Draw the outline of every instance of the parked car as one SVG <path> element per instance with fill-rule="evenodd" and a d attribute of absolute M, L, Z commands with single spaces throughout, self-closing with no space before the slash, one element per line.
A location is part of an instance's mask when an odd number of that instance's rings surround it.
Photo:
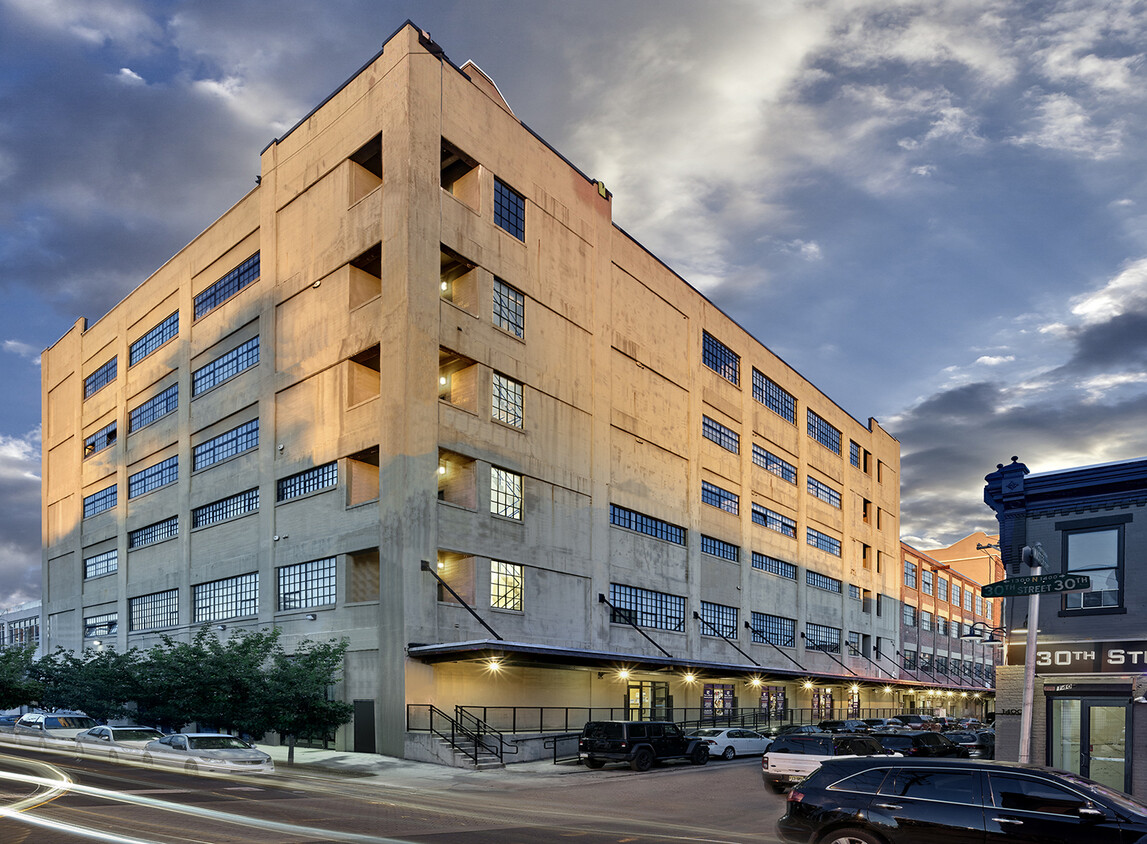
<path fill-rule="evenodd" d="M 920 730 L 924 729 L 939 730 L 938 725 L 934 725 L 931 716 L 912 713 L 905 713 L 893 717 L 888 720 L 900 726 L 898 728 L 914 730 Z"/>
<path fill-rule="evenodd" d="M 89 717 L 82 715 L 49 714 L 41 713 L 27 713 L 18 719 L 13 728 L 13 734 L 19 742 L 29 742 L 43 745 L 52 740 L 72 740 L 78 733 L 96 726 L 96 721 Z"/>
<path fill-rule="evenodd" d="M 186 771 L 193 773 L 204 771 L 231 773 L 270 773 L 274 771 L 274 763 L 270 756 L 240 738 L 226 734 L 208 733 L 174 734 L 149 742 L 144 747 L 143 761 L 159 764 L 181 766 Z"/>
<path fill-rule="evenodd" d="M 1147 835 L 1147 804 L 1078 775 L 1033 765 L 961 759 L 901 759 L 875 756 L 827 760 L 789 793 L 785 814 L 777 821 L 776 830 L 782 841 L 803 844 L 915 844 L 922 841 L 947 842 L 977 842 L 1034 841 L 1061 844 L 1140 841 Z"/>
<path fill-rule="evenodd" d="M 788 724 L 780 727 L 769 733 L 774 737 L 779 737 L 785 735 L 800 734 L 819 733 L 823 732 L 818 725 L 808 724 Z"/>
<path fill-rule="evenodd" d="M 995 731 L 985 730 L 967 731 L 955 731 L 945 734 L 947 738 L 966 749 L 970 758 L 994 759 Z"/>
<path fill-rule="evenodd" d="M 0 715 L 0 733 L 12 733 L 15 724 L 19 716 L 13 715 Z"/>
<path fill-rule="evenodd" d="M 818 733 L 797 734 L 778 737 L 762 757 L 762 776 L 765 786 L 779 793 L 801 780 L 815 769 L 826 759 L 845 755 L 860 756 L 889 753 L 869 735 Z"/>
<path fill-rule="evenodd" d="M 127 726 L 97 726 L 81 732 L 75 736 L 77 753 L 99 755 L 105 756 L 114 761 L 122 757 L 131 757 L 142 758 L 143 749 L 149 742 L 163 738 L 163 732 L 153 728 L 131 725 Z"/>
<path fill-rule="evenodd" d="M 695 765 L 705 765 L 709 758 L 709 747 L 705 740 L 696 736 L 686 736 L 675 723 L 659 721 L 592 721 L 586 723 L 579 739 L 579 757 L 589 768 L 600 768 L 608 762 L 625 762 L 635 771 L 647 771 L 657 762 L 668 760 L 686 760 Z"/>
<path fill-rule="evenodd" d="M 959 725 L 959 720 L 955 718 L 946 716 L 933 716 L 931 720 L 932 724 L 938 729 L 942 731 L 947 731 L 957 729 Z"/>
<path fill-rule="evenodd" d="M 895 729 L 901 726 L 898 722 L 894 722 L 890 719 L 886 718 L 867 718 L 862 719 L 871 731 Z"/>
<path fill-rule="evenodd" d="M 843 720 L 827 720 L 819 722 L 818 727 L 821 731 L 835 733 L 866 733 L 870 731 L 870 727 L 864 720 L 858 719 L 845 719 Z"/>
<path fill-rule="evenodd" d="M 703 739 L 707 746 L 710 757 L 718 756 L 731 761 L 736 755 L 761 754 L 767 751 L 773 739 L 754 731 L 742 728 L 700 728 L 688 734 Z"/>
<path fill-rule="evenodd" d="M 968 751 L 952 741 L 944 734 L 928 730 L 881 732 L 872 734 L 872 738 L 878 741 L 885 749 L 899 753 L 904 756 L 921 757 L 968 757 Z"/>

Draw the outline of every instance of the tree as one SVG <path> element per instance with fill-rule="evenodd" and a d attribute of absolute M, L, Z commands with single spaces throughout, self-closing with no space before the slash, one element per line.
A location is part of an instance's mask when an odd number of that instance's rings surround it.
<path fill-rule="evenodd" d="M 318 642 L 311 640 L 302 640 L 292 655 L 277 647 L 272 657 L 269 680 L 270 693 L 269 708 L 271 729 L 287 739 L 288 749 L 287 765 L 293 764 L 295 743 L 299 736 L 316 734 L 324 735 L 352 719 L 353 706 L 347 702 L 329 699 L 327 691 L 341 676 L 345 654 L 349 645 L 348 639 L 337 642 Z"/>
<path fill-rule="evenodd" d="M 100 650 L 89 649 L 78 655 L 59 647 L 55 653 L 44 657 L 34 663 L 33 672 L 43 686 L 43 692 L 39 700 L 41 707 L 50 710 L 72 710 L 81 711 L 98 720 L 105 721 L 127 715 L 131 710 L 128 704 L 136 697 L 135 670 L 140 654 L 135 648 L 121 654 L 112 649 Z"/>
<path fill-rule="evenodd" d="M 33 657 L 35 649 L 34 644 L 21 647 L 0 648 L 0 709 L 5 710 L 29 705 L 38 700 L 43 691 L 43 687 L 33 674 Z"/>

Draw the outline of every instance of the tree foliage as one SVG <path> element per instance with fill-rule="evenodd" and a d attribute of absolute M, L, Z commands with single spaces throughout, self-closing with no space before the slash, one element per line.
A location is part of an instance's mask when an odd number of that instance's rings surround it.
<path fill-rule="evenodd" d="M 140 653 L 134 649 L 122 654 L 112 650 L 86 650 L 81 656 L 59 647 L 55 652 L 36 661 L 31 671 L 43 688 L 38 700 L 39 706 L 47 710 L 76 710 L 85 712 L 98 721 L 126 716 L 131 710 L 128 704 L 135 698 L 137 669 Z"/>
<path fill-rule="evenodd" d="M 42 685 L 33 673 L 35 645 L 0 648 L 0 710 L 12 709 L 32 704 L 39 698 L 42 692 Z"/>

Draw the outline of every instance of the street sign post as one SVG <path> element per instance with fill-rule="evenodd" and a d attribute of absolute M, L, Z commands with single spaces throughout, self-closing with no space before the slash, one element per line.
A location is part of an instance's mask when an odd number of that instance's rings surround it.
<path fill-rule="evenodd" d="M 1053 574 L 1011 578 L 982 586 L 981 593 L 984 598 L 1012 597 L 1050 593 L 1082 592 L 1090 590 L 1091 586 L 1090 577 L 1085 575 L 1055 573 Z"/>

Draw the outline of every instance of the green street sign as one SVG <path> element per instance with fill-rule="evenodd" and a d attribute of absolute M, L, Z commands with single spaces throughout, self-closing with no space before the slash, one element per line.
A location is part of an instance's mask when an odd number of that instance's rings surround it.
<path fill-rule="evenodd" d="M 982 586 L 981 595 L 986 598 L 1012 597 L 1045 593 L 1060 593 L 1089 591 L 1091 587 L 1090 577 L 1085 575 L 1055 573 L 1044 575 L 1011 578 Z"/>

